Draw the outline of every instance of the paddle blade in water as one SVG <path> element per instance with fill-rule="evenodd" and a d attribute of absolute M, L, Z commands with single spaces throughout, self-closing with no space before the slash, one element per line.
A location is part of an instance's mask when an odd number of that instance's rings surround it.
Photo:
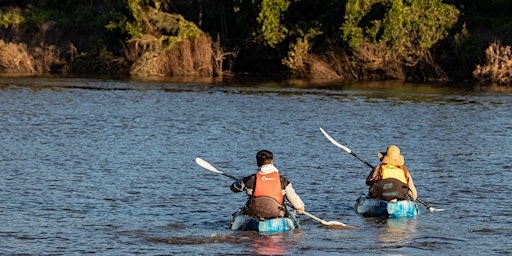
<path fill-rule="evenodd" d="M 335 230 L 343 229 L 354 230 L 358 228 L 354 226 L 344 225 L 322 225 L 321 228 L 332 229 L 337 229 Z"/>

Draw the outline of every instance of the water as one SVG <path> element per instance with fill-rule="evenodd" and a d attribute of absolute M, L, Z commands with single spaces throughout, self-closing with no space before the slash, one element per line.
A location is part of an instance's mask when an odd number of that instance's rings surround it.
<path fill-rule="evenodd" d="M 58 78 L 0 78 L 0 143 L 1 147 L 0 206 L 0 254 L 57 255 L 79 255 L 89 253 L 104 255 L 250 255 L 254 254 L 305 255 L 357 254 L 362 255 L 461 255 L 468 254 L 503 255 L 512 253 L 512 216 L 509 182 L 512 178 L 512 94 L 423 86 L 374 84 L 351 86 L 336 90 L 328 87 L 312 89 L 282 87 L 265 84 L 247 86 L 92 79 Z M 199 167 L 193 160 L 199 156 L 230 175 L 241 177 L 255 171 L 255 153 L 266 148 L 275 154 L 275 162 L 282 174 L 292 181 L 297 192 L 305 202 L 307 211 L 327 221 L 339 221 L 358 228 L 354 230 L 330 228 L 302 215 L 302 229 L 285 234 L 266 235 L 228 230 L 230 215 L 246 202 L 244 195 L 229 192 L 232 179 Z M 413 175 L 420 198 L 442 212 L 428 212 L 423 205 L 420 217 L 407 220 L 383 220 L 361 217 L 353 211 L 354 200 L 367 190 L 364 180 L 369 171 L 366 165 L 329 142 L 320 132 L 319 127 L 372 164 L 377 164 L 377 153 L 393 143 L 401 147 L 406 163 Z"/>

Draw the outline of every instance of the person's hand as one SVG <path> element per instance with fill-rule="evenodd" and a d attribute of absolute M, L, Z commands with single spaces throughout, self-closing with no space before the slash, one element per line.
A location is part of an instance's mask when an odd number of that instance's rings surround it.
<path fill-rule="evenodd" d="M 243 190 L 243 184 L 241 180 L 237 180 L 234 184 L 233 182 L 233 187 L 237 189 L 238 190 Z"/>
<path fill-rule="evenodd" d="M 298 214 L 304 214 L 304 209 L 294 209 L 294 212 Z"/>
<path fill-rule="evenodd" d="M 235 181 L 230 187 L 232 192 L 242 192 L 244 189 L 244 185 L 243 180 L 240 179 L 240 180 Z"/>

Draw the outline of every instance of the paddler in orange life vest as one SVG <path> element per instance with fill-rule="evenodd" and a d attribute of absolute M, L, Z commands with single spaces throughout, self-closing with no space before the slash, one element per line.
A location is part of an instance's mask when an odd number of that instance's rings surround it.
<path fill-rule="evenodd" d="M 417 192 L 411 175 L 408 169 L 404 165 L 404 157 L 400 153 L 400 149 L 394 145 L 390 145 L 385 152 L 379 152 L 378 154 L 381 164 L 375 167 L 366 179 L 366 184 L 370 186 L 369 193 L 369 197 L 389 201 L 404 200 L 409 197 L 413 200 L 416 200 L 417 196 Z"/>
<path fill-rule="evenodd" d="M 234 182 L 231 186 L 232 192 L 241 192 L 245 190 L 249 198 L 243 210 L 244 214 L 260 219 L 260 220 L 284 217 L 288 215 L 284 202 L 285 197 L 289 201 L 297 213 L 302 214 L 305 206 L 302 200 L 296 193 L 290 181 L 284 177 L 280 175 L 278 170 L 273 163 L 273 155 L 270 151 L 262 150 L 257 153 L 256 158 L 258 169 L 256 174 L 253 174 Z"/>

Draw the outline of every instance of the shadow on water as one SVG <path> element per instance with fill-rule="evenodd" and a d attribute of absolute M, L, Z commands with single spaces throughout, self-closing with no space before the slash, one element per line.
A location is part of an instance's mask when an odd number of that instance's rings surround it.
<path fill-rule="evenodd" d="M 225 78 L 211 77 L 147 77 L 143 78 L 131 77 L 101 76 L 84 76 L 50 75 L 38 77 L 17 76 L 10 74 L 0 74 L 1 81 L 0 88 L 5 88 L 11 86 L 25 86 L 37 89 L 54 89 L 63 88 L 93 90 L 165 90 L 167 85 L 171 84 L 184 86 L 189 85 L 205 85 L 219 87 L 234 87 L 280 89 L 320 89 L 343 90 L 384 90 L 388 92 L 399 93 L 409 92 L 434 93 L 454 91 L 465 92 L 479 91 L 480 92 L 499 92 L 508 93 L 512 92 L 512 87 L 496 86 L 479 86 L 469 83 L 414 83 L 403 81 L 394 80 L 382 81 L 366 81 L 362 82 L 327 80 L 318 79 L 314 80 L 310 79 L 277 79 L 269 77 L 229 77 Z M 37 84 L 33 83 L 34 79 L 40 80 Z"/>

